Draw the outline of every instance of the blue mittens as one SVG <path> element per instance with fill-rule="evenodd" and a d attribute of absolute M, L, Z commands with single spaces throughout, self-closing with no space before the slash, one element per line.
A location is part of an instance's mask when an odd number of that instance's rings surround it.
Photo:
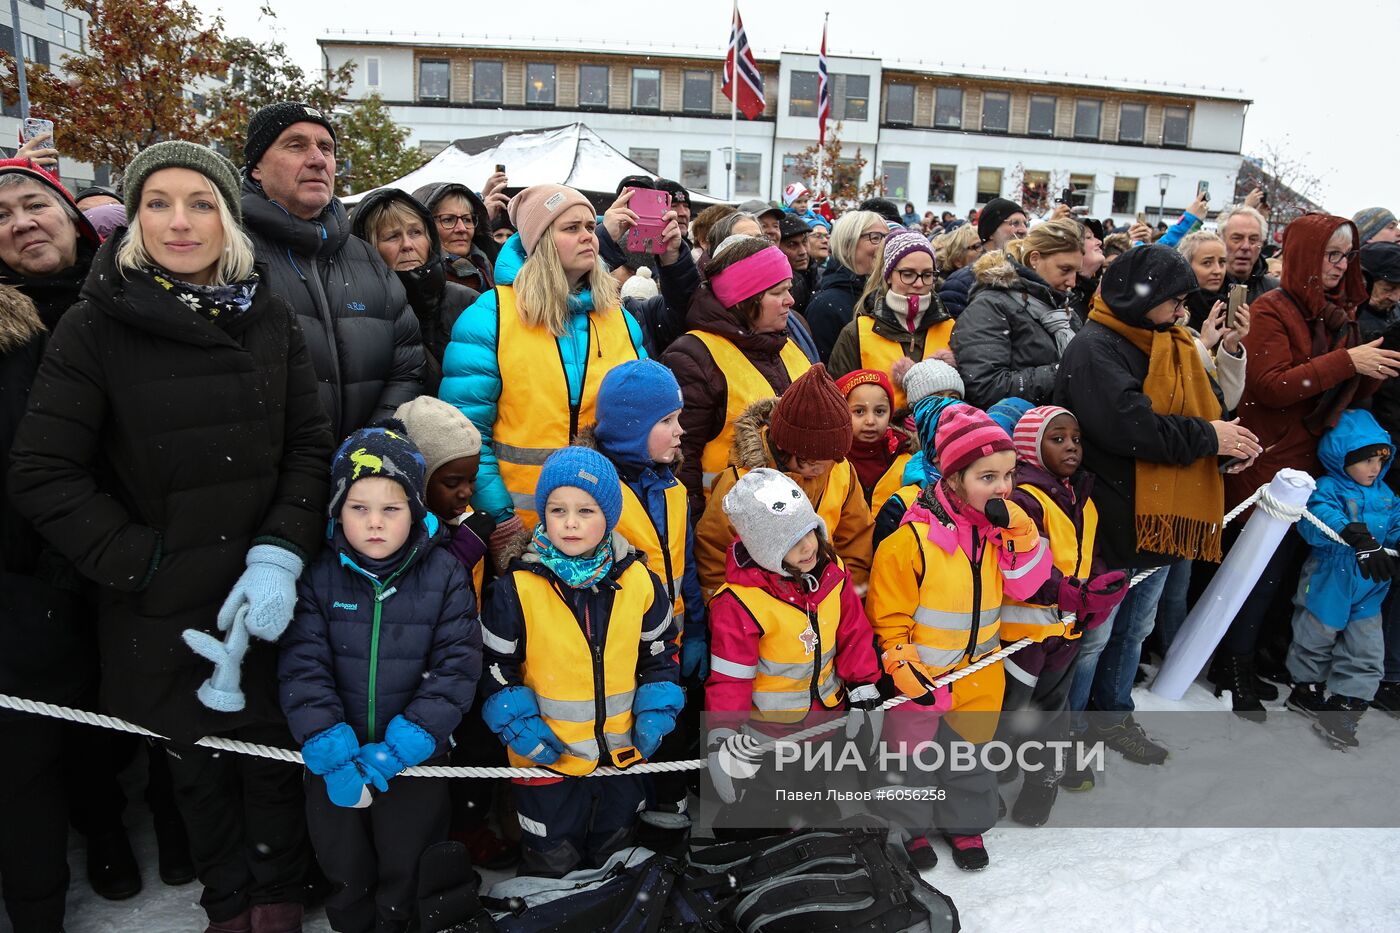
<path fill-rule="evenodd" d="M 688 680 L 692 679 L 703 681 L 708 677 L 710 649 L 707 636 L 709 631 L 703 626 L 687 627 L 683 635 L 680 654 L 680 668 L 682 676 Z"/>
<path fill-rule="evenodd" d="M 511 750 L 542 765 L 553 764 L 564 753 L 564 747 L 540 716 L 537 699 L 533 691 L 523 685 L 504 689 L 488 698 L 482 709 L 483 718 L 487 725 L 507 743 Z"/>
<path fill-rule="evenodd" d="M 661 681 L 639 685 L 633 703 L 633 744 L 641 756 L 648 759 L 655 753 L 664 737 L 674 729 L 677 716 L 684 705 L 684 692 L 677 684 Z"/>
<path fill-rule="evenodd" d="M 302 748 L 303 760 L 308 770 L 324 778 L 329 799 L 338 806 L 356 808 L 368 806 L 371 800 L 366 783 L 368 778 L 354 760 L 360 749 L 357 737 L 348 724 L 340 723 L 312 736 Z"/>
<path fill-rule="evenodd" d="M 287 549 L 269 544 L 253 546 L 246 554 L 246 568 L 230 592 L 218 614 L 218 629 L 226 632 L 233 623 L 240 607 L 247 605 L 246 625 L 249 634 L 268 641 L 276 641 L 286 629 L 293 616 L 296 600 L 296 582 L 303 569 L 303 560 Z"/>
<path fill-rule="evenodd" d="M 437 742 L 430 733 L 401 715 L 397 715 L 391 719 L 385 731 L 384 741 L 365 745 L 354 756 L 355 762 L 381 792 L 387 790 L 389 780 L 405 769 L 419 764 L 431 757 L 437 746 Z"/>

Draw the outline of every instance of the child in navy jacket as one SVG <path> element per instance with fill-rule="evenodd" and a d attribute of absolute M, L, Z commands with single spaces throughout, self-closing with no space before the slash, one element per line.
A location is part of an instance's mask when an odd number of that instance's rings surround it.
<path fill-rule="evenodd" d="M 336 888 L 325 904 L 328 918 L 336 931 L 407 930 L 415 917 L 417 860 L 425 848 L 446 838 L 449 805 L 446 779 L 393 778 L 406 768 L 446 756 L 450 735 L 473 700 L 481 668 L 481 632 L 466 570 L 440 543 L 444 533 L 423 502 L 425 461 L 397 421 L 362 430 L 345 439 L 333 458 L 328 547 L 300 580 L 296 614 L 282 640 L 279 667 L 281 705 L 307 765 L 307 824 L 321 866 Z"/>

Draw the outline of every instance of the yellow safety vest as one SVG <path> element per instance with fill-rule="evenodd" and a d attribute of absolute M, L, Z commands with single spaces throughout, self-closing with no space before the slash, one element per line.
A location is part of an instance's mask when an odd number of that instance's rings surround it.
<path fill-rule="evenodd" d="M 621 483 L 623 507 L 616 529 L 631 544 L 646 555 L 649 569 L 659 577 L 665 590 L 672 600 L 674 618 L 683 619 L 684 606 L 682 585 L 685 569 L 685 540 L 688 521 L 688 501 L 686 488 L 678 481 L 665 490 L 667 533 L 667 540 L 663 548 L 658 530 L 644 504 L 627 484 Z"/>
<path fill-rule="evenodd" d="M 890 497 L 897 493 L 903 487 L 903 473 L 912 456 L 909 452 L 898 455 L 894 461 L 877 482 L 872 491 L 871 504 L 876 513 Z"/>
<path fill-rule="evenodd" d="M 861 367 L 889 374 L 895 362 L 906 355 L 905 346 L 875 332 L 875 319 L 868 315 L 862 315 L 857 318 Z M 949 347 L 954 321 L 950 319 L 931 326 L 925 334 L 922 358 L 930 358 L 938 351 Z M 895 396 L 893 403 L 895 410 L 905 407 L 907 401 L 906 393 L 899 385 L 893 385 Z"/>
<path fill-rule="evenodd" d="M 690 331 L 708 350 L 718 370 L 723 374 L 726 390 L 725 423 L 719 434 L 705 445 L 700 458 L 706 497 L 714 479 L 728 465 L 734 434 L 734 423 L 749 405 L 759 400 L 780 394 L 736 345 L 724 337 L 706 331 Z M 790 377 L 793 382 L 810 368 L 811 363 L 789 337 L 780 352 L 780 357 Z"/>
<path fill-rule="evenodd" d="M 511 497 L 515 512 L 527 529 L 536 525 L 535 489 L 543 462 L 557 449 L 568 446 L 577 435 L 580 425 L 595 421 L 595 404 L 599 387 L 606 372 L 623 361 L 639 358 L 622 309 L 615 308 L 591 312 L 592 332 L 591 345 L 585 355 L 581 397 L 577 405 L 570 405 L 568 379 L 556 337 L 543 327 L 529 327 L 520 320 L 513 288 L 497 285 L 498 368 L 503 378 L 491 443 L 502 481 Z M 550 384 L 556 373 L 559 383 Z"/>
<path fill-rule="evenodd" d="M 1085 579 L 1090 575 L 1098 520 L 1097 508 L 1091 499 L 1085 505 L 1083 516 L 1083 534 L 1078 533 L 1072 520 L 1047 492 L 1028 484 L 1021 484 L 1019 488 L 1033 495 L 1041 504 L 1044 515 L 1044 531 L 1047 536 L 1055 567 L 1066 576 Z M 1053 636 L 1078 638 L 1083 632 L 1069 633 L 1056 607 L 1009 600 L 1002 610 L 1001 639 L 1008 643 L 1027 637 L 1039 642 Z"/>
<path fill-rule="evenodd" d="M 600 645 L 586 636 L 571 607 L 561 597 L 550 580 L 528 570 L 517 570 L 512 573 L 524 620 L 526 656 L 521 668 L 523 683 L 535 693 L 542 718 L 567 750 L 549 769 L 574 777 L 592 772 L 599 765 L 600 749 L 605 747 L 610 764 L 623 768 L 641 761 L 631 735 L 639 642 L 645 637 L 658 637 L 641 631 L 642 619 L 653 603 L 654 589 L 648 569 L 636 560 L 617 577 L 612 611 L 608 620 L 581 619 L 592 632 L 606 621 L 606 644 Z M 538 764 L 507 749 L 512 767 L 534 767 Z M 594 685 L 601 682 L 601 697 Z"/>
<path fill-rule="evenodd" d="M 735 672 L 731 663 L 725 670 L 736 676 L 744 673 L 753 678 L 752 706 L 766 722 L 801 722 L 816 701 L 825 709 L 837 708 L 844 698 L 843 686 L 835 672 L 837 633 L 841 615 L 841 595 L 848 581 L 842 580 L 819 604 L 815 613 L 809 613 L 773 595 L 760 587 L 726 584 L 715 595 L 730 590 L 761 631 L 758 666 Z"/>

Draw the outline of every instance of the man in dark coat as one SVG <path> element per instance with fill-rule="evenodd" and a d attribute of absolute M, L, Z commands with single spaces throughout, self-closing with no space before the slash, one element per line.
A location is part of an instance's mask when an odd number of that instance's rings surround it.
<path fill-rule="evenodd" d="M 1009 241 L 1024 237 L 1028 229 L 1028 219 L 1024 208 L 1008 199 L 998 197 L 989 202 L 978 215 L 977 226 L 984 254 L 1003 249 Z M 970 299 L 970 294 L 976 282 L 973 265 L 969 264 L 949 275 L 938 291 L 938 296 L 949 313 L 955 318 L 960 315 Z"/>
<path fill-rule="evenodd" d="M 1261 254 L 1267 238 L 1267 220 L 1254 208 L 1243 205 L 1231 205 L 1218 214 L 1217 229 L 1227 249 L 1227 271 L 1225 289 L 1234 284 L 1247 284 L 1247 303 L 1252 305 L 1259 296 L 1279 286 L 1279 279 L 1267 274 L 1267 264 Z"/>
<path fill-rule="evenodd" d="M 814 294 L 817 280 L 816 271 L 808 253 L 809 225 L 798 214 L 786 213 L 780 220 L 780 248 L 788 258 L 793 274 L 793 283 L 790 291 L 794 302 L 792 311 L 799 315 L 804 314 Z"/>
<path fill-rule="evenodd" d="M 260 109 L 250 121 L 245 153 L 242 208 L 258 261 L 266 268 L 264 286 L 290 303 L 297 314 L 320 385 L 320 397 L 336 438 L 393 413 L 397 407 L 421 394 L 425 356 L 417 319 L 398 280 L 369 245 L 352 235 L 344 207 L 333 195 L 335 168 L 335 129 L 318 110 L 302 103 L 283 102 Z"/>

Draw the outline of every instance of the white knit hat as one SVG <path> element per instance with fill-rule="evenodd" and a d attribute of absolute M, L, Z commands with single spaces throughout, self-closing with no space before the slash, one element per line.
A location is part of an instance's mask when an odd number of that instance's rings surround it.
<path fill-rule="evenodd" d="M 907 403 L 911 408 L 921 400 L 941 392 L 954 391 L 960 399 L 965 395 L 964 383 L 956 369 L 942 360 L 930 358 L 914 364 L 904 375 L 902 384 L 907 398 Z"/>
<path fill-rule="evenodd" d="M 423 395 L 400 406 L 393 416 L 403 422 L 410 439 L 422 453 L 426 462 L 425 479 L 429 481 L 436 470 L 443 465 L 457 459 L 481 454 L 481 438 L 478 430 L 462 412 L 451 404 L 431 396 Z"/>

